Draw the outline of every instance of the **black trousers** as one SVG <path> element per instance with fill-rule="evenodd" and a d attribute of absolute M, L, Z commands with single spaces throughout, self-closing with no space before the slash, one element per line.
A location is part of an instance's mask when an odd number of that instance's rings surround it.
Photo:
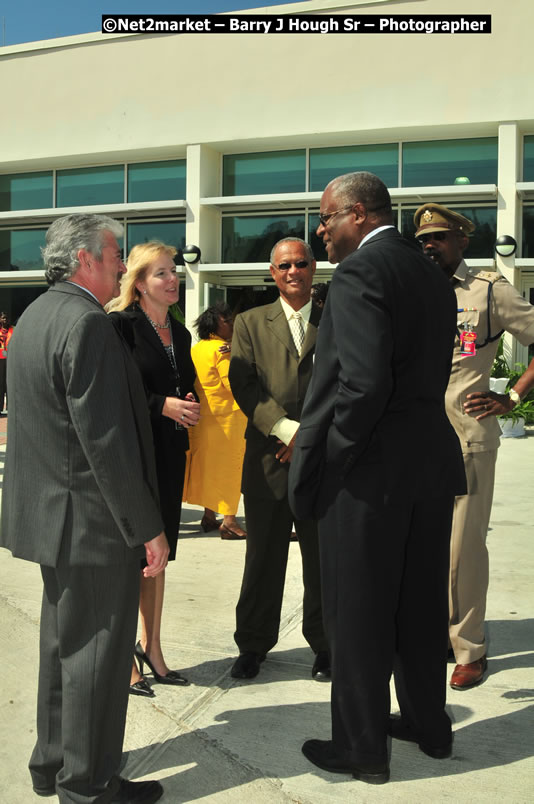
<path fill-rule="evenodd" d="M 358 490 L 359 484 L 339 490 L 319 524 L 324 617 L 332 661 L 332 739 L 337 750 L 357 765 L 371 765 L 387 761 L 387 731 L 390 708 L 389 682 L 393 671 L 402 716 L 431 744 L 439 746 L 450 742 L 451 722 L 445 711 L 448 632 L 448 591 L 449 543 L 453 504 L 453 496 L 397 505 L 386 505 L 379 498 L 380 481 L 373 485 L 372 472 L 360 478 L 362 487 L 372 490 L 366 501 Z"/>
<path fill-rule="evenodd" d="M 37 715 L 37 740 L 29 765 L 34 788 L 56 788 L 60 803 L 108 802 L 118 787 L 116 776 L 120 768 L 139 598 L 139 564 L 135 562 L 127 565 L 106 567 L 40 567 L 44 583 L 40 630 L 40 658 Z"/>
<path fill-rule="evenodd" d="M 282 501 L 253 498 L 246 494 L 244 499 L 247 533 L 247 544 L 244 573 L 240 595 L 236 610 L 236 630 L 234 637 L 240 652 L 252 651 L 261 655 L 265 654 L 277 643 L 291 531 L 294 523 L 299 542 L 302 559 L 304 590 L 302 633 L 314 652 L 327 649 L 322 619 L 317 523 L 313 520 L 295 520 L 286 497 Z"/>

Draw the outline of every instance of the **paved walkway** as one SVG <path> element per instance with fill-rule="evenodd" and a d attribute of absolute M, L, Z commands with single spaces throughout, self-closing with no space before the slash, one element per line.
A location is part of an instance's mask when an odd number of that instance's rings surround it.
<path fill-rule="evenodd" d="M 534 599 L 533 500 L 534 432 L 524 439 L 504 439 L 498 462 L 496 492 L 489 535 L 491 582 L 488 606 L 489 672 L 484 684 L 464 692 L 448 690 L 448 708 L 456 728 L 453 758 L 439 761 L 428 758 L 412 744 L 395 742 L 392 747 L 390 784 L 376 787 L 314 769 L 300 753 L 301 742 L 310 737 L 329 738 L 329 685 L 310 680 L 312 654 L 300 634 L 300 565 L 298 545 L 291 545 L 280 641 L 253 682 L 235 682 L 229 673 L 235 651 L 233 640 L 234 610 L 243 568 L 244 544 L 199 533 L 200 511 L 186 506 L 177 561 L 169 568 L 163 632 L 165 653 L 170 665 L 184 671 L 193 684 L 185 689 L 154 685 L 155 699 L 130 698 L 125 748 L 127 752 L 125 774 L 132 778 L 161 778 L 165 786 L 164 803 L 203 801 L 212 804 L 290 804 L 331 804 L 335 802 L 405 802 L 409 804 L 444 802 L 530 802 L 534 800 Z M 41 587 L 38 567 L 15 559 L 0 549 L 0 655 L 2 659 L 0 709 L 0 803 L 25 804 L 39 800 L 31 791 L 26 765 L 35 737 L 34 727 L 38 646 L 38 627 Z M 424 662 L 424 637 L 420 657 Z"/>

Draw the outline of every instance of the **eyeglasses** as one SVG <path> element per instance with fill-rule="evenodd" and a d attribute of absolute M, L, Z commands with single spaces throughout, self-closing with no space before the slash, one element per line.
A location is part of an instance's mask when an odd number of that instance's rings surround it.
<path fill-rule="evenodd" d="M 422 234 L 417 238 L 417 242 L 423 245 L 431 241 L 442 242 L 447 240 L 450 232 L 446 231 L 437 231 L 437 232 Z"/>
<path fill-rule="evenodd" d="M 329 220 L 342 212 L 352 209 L 354 205 L 349 205 L 351 206 L 344 207 L 329 213 L 323 213 L 319 214 L 319 220 L 321 225 L 326 226 Z"/>
<path fill-rule="evenodd" d="M 298 269 L 304 269 L 308 267 L 309 263 L 305 260 L 300 260 L 293 263 L 287 262 L 283 262 L 276 266 L 279 271 L 286 271 L 290 269 L 294 265 Z"/>

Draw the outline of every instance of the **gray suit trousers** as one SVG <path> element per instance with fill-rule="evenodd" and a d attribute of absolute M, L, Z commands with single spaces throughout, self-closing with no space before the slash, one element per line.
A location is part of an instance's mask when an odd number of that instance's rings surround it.
<path fill-rule="evenodd" d="M 139 563 L 132 563 L 106 567 L 40 567 L 44 583 L 41 618 L 37 724 L 37 741 L 29 765 L 34 787 L 38 789 L 56 788 L 60 803 L 86 804 L 97 801 L 103 804 L 111 799 L 118 785 L 116 777 L 120 766 L 128 700 L 128 690 L 136 628 L 139 593 Z"/>

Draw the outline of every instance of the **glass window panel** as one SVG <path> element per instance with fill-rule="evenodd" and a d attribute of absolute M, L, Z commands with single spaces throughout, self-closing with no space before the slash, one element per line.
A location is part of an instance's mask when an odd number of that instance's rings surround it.
<path fill-rule="evenodd" d="M 534 289 L 532 286 L 528 291 L 527 298 L 532 306 L 534 304 Z M 528 364 L 534 357 L 534 344 L 530 344 L 528 348 Z"/>
<path fill-rule="evenodd" d="M 398 156 L 399 148 L 398 143 L 389 144 L 339 147 L 310 149 L 310 191 L 322 191 L 332 179 L 343 174 L 358 171 L 368 171 L 374 173 L 389 187 L 398 187 Z"/>
<path fill-rule="evenodd" d="M 316 231 L 319 225 L 319 212 L 315 213 L 310 213 L 308 216 L 308 242 L 310 245 L 314 254 L 316 261 L 324 261 L 328 262 L 328 258 L 325 247 L 324 247 L 322 238 L 317 236 Z"/>
<path fill-rule="evenodd" d="M 469 237 L 469 244 L 464 254 L 465 259 L 474 258 L 493 258 L 497 226 L 497 207 L 455 207 L 451 205 L 450 207 L 471 220 L 475 223 L 476 229 Z M 413 216 L 417 206 L 409 209 L 403 207 L 401 217 L 401 231 L 404 236 L 412 239 L 415 235 L 415 227 L 413 221 Z"/>
<path fill-rule="evenodd" d="M 81 168 L 57 171 L 57 198 L 56 203 L 57 207 L 84 206 L 91 205 L 124 203 L 124 165 L 115 165 L 105 167 Z"/>
<path fill-rule="evenodd" d="M 0 230 L 0 271 L 12 271 L 43 270 L 43 265 L 40 248 L 45 245 L 46 229 L 28 229 L 26 230 Z"/>
<path fill-rule="evenodd" d="M 128 252 L 135 245 L 148 242 L 152 240 L 159 240 L 167 245 L 171 245 L 178 249 L 182 249 L 185 245 L 185 221 L 142 221 L 144 222 L 129 223 L 127 227 L 127 234 Z"/>
<path fill-rule="evenodd" d="M 41 278 L 36 276 L 36 282 L 40 285 L 29 285 L 25 283 L 23 287 L 6 287 L 4 286 L 0 288 L 0 309 L 6 312 L 10 324 L 16 325 L 20 316 L 29 305 L 39 296 L 48 290 L 48 285 Z"/>
<path fill-rule="evenodd" d="M 534 136 L 526 136 L 524 139 L 524 158 L 523 177 L 523 181 L 534 181 Z"/>
<path fill-rule="evenodd" d="M 530 258 L 534 257 L 534 206 L 524 206 L 523 211 L 523 227 L 522 250 L 522 258 Z"/>
<path fill-rule="evenodd" d="M 484 184 L 497 182 L 497 158 L 498 146 L 496 137 L 474 139 L 403 143 L 403 161 L 402 186 L 432 186 L 460 184 Z"/>
<path fill-rule="evenodd" d="M 152 201 L 184 199 L 186 195 L 186 160 L 174 160 L 162 162 L 151 162 L 128 165 L 128 202 Z"/>
<path fill-rule="evenodd" d="M 305 233 L 304 214 L 289 214 L 251 217 L 239 216 L 239 215 L 223 218 L 222 223 L 222 263 L 269 262 L 271 249 L 277 241 L 285 237 L 298 237 L 304 239 Z"/>
<path fill-rule="evenodd" d="M 4 175 L 0 176 L 0 211 L 24 210 L 28 209 L 51 208 L 53 204 L 53 180 L 51 171 L 37 173 Z"/>
<path fill-rule="evenodd" d="M 223 196 L 229 196 L 256 194 L 283 193 L 305 191 L 305 184 L 306 158 L 304 149 L 296 150 L 248 154 L 228 155 L 223 156 Z"/>

